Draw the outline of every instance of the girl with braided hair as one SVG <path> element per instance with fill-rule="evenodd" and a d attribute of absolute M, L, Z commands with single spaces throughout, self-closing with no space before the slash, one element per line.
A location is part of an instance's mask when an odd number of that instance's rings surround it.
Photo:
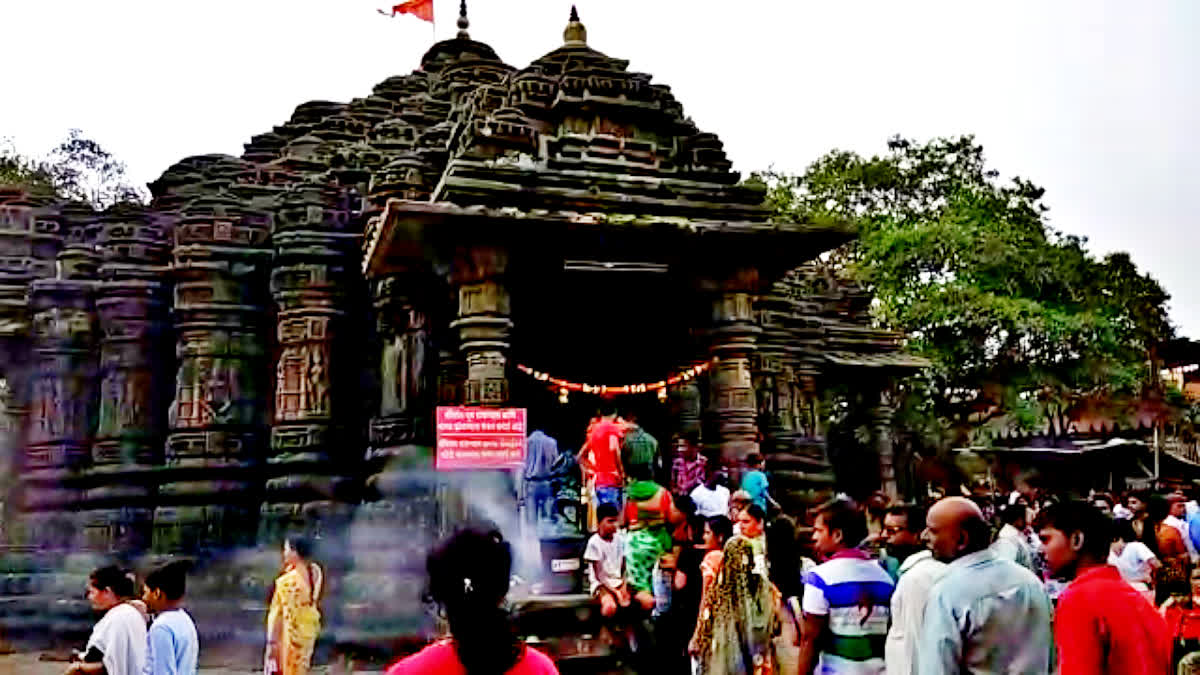
<path fill-rule="evenodd" d="M 511 548 L 496 528 L 467 528 L 458 531 L 434 549 L 427 559 L 428 584 L 425 598 L 441 607 L 449 626 L 451 635 L 396 663 L 387 670 L 387 675 L 413 675 L 431 673 L 450 675 L 558 675 L 558 670 L 547 656 L 525 645 L 516 635 L 502 604 L 508 592 L 512 561 Z"/>

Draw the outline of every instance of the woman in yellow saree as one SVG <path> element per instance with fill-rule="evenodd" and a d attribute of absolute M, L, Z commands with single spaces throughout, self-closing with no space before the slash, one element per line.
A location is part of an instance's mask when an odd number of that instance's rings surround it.
<path fill-rule="evenodd" d="M 299 537 L 288 537 L 283 546 L 283 572 L 276 580 L 267 619 L 267 641 L 264 672 L 268 675 L 307 675 L 320 626 L 320 615 L 317 607 L 323 584 L 323 574 L 321 568 L 310 560 L 311 543 Z"/>

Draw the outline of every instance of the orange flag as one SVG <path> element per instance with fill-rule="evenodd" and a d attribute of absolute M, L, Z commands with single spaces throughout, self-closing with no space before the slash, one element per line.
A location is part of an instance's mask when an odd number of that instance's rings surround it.
<path fill-rule="evenodd" d="M 434 22 L 433 6 L 433 0 L 407 0 L 396 5 L 391 8 L 390 16 L 394 17 L 398 14 L 411 14 L 422 20 L 430 22 Z M 377 10 L 382 14 L 389 15 L 385 10 Z"/>

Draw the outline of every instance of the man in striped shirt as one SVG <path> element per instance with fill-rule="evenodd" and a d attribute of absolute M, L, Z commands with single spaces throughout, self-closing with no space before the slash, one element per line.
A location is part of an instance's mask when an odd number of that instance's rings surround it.
<path fill-rule="evenodd" d="M 802 604 L 805 625 L 799 656 L 799 674 L 804 675 L 881 675 L 885 673 L 884 650 L 890 615 L 890 601 L 895 584 L 880 564 L 857 546 L 867 535 L 865 515 L 850 500 L 836 499 L 818 508 L 813 535 L 814 549 L 825 561 L 804 575 L 805 586 Z"/>

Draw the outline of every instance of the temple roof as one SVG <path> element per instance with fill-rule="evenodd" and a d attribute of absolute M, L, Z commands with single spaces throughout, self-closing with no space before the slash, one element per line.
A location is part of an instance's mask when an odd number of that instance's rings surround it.
<path fill-rule="evenodd" d="M 435 43 L 425 54 L 421 60 L 421 70 L 428 72 L 437 72 L 448 64 L 463 61 L 480 60 L 501 61 L 492 47 L 484 43 L 471 40 L 467 31 L 469 27 L 469 22 L 465 0 L 460 2 L 460 13 L 457 23 L 459 29 L 455 38 Z"/>
<path fill-rule="evenodd" d="M 288 121 L 250 139 L 241 158 L 206 156 L 185 159 L 170 168 L 150 187 L 159 207 L 177 207 L 199 192 L 246 183 L 283 186 L 292 180 L 325 182 L 349 188 L 367 199 L 366 216 L 380 212 L 389 199 L 450 202 L 460 205 L 539 207 L 570 211 L 613 210 L 636 213 L 751 221 L 768 219 L 762 184 L 741 184 L 716 135 L 698 130 L 666 85 L 653 83 L 650 75 L 628 71 L 628 63 L 588 47 L 586 29 L 573 8 L 560 45 L 520 70 L 503 62 L 490 45 L 471 39 L 463 2 L 456 37 L 433 44 L 412 73 L 386 79 L 365 96 L 348 102 L 312 101 L 299 105 Z"/>

